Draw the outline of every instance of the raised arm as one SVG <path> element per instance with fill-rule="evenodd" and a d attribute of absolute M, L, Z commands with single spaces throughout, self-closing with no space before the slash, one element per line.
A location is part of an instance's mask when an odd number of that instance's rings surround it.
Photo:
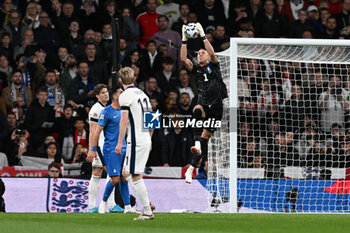
<path fill-rule="evenodd" d="M 211 44 L 207 38 L 206 38 L 204 30 L 201 24 L 200 23 L 196 23 L 196 26 L 201 38 L 202 38 L 205 48 L 209 55 L 211 59 L 211 62 L 216 64 L 217 62 L 218 64 L 218 59 L 215 54 L 214 50 Z"/>
<path fill-rule="evenodd" d="M 182 30 L 182 44 L 180 52 L 180 56 L 181 60 L 188 71 L 192 71 L 193 67 L 193 63 L 187 58 L 187 42 L 188 38 L 186 34 L 185 33 L 186 29 L 186 25 L 183 25 Z"/>

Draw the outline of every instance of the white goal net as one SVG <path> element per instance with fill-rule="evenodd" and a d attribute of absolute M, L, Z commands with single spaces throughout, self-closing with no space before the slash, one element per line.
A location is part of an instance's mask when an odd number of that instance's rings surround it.
<path fill-rule="evenodd" d="M 209 145 L 207 190 L 209 194 L 208 212 L 303 212 L 342 213 L 350 212 L 350 50 L 345 41 L 310 40 L 288 40 L 236 39 L 231 41 L 235 49 L 231 54 L 227 51 L 218 55 L 224 80 L 229 90 L 229 95 L 237 95 L 225 101 L 222 128 L 214 133 Z M 237 132 L 233 132 L 232 124 L 237 125 Z M 237 62 L 237 67 L 233 66 L 232 61 Z"/>

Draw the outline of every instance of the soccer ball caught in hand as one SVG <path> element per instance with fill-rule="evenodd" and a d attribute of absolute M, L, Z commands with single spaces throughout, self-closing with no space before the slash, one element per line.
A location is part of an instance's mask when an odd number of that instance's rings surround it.
<path fill-rule="evenodd" d="M 187 25 L 186 30 L 185 32 L 188 38 L 195 38 L 199 36 L 199 33 L 196 27 L 196 24 L 195 23 L 191 23 Z"/>

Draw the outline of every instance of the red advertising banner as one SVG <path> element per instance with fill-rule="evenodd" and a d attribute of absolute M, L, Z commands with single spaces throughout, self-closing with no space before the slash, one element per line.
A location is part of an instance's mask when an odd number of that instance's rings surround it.
<path fill-rule="evenodd" d="M 0 177 L 44 177 L 47 173 L 49 171 L 45 170 L 27 169 L 19 167 L 2 167 L 0 170 Z"/>

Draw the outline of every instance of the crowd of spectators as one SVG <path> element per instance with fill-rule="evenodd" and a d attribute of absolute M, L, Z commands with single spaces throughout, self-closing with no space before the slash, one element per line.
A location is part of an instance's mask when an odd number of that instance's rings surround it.
<path fill-rule="evenodd" d="M 217 53 L 229 48 L 229 37 L 253 37 L 276 38 L 282 37 L 301 38 L 347 39 L 350 35 L 350 0 L 244 0 L 173 0 L 73 0 L 2 0 L 0 18 L 0 144 L 0 165 L 21 165 L 21 157 L 27 155 L 49 159 L 58 163 L 74 163 L 83 162 L 88 146 L 88 131 L 87 113 L 96 100 L 93 90 L 96 84 L 103 83 L 111 87 L 113 45 L 112 34 L 112 18 L 118 18 L 120 42 L 120 66 L 130 66 L 135 72 L 137 86 L 149 96 L 153 109 L 169 114 L 191 114 L 197 95 L 196 79 L 183 66 L 179 56 L 182 26 L 187 23 L 200 22 Z M 335 72 L 332 77 L 321 68 L 313 70 L 314 82 L 308 86 L 297 76 L 282 78 L 292 66 L 277 63 L 270 67 L 264 61 L 248 60 L 241 63 L 240 72 L 241 98 L 239 147 L 240 167 L 250 166 L 259 167 L 273 165 L 318 165 L 301 162 L 301 158 L 312 157 L 312 161 L 338 153 L 347 153 L 340 142 L 338 147 L 324 148 L 323 137 L 314 140 L 310 146 L 310 138 L 323 132 L 331 137 L 334 143 L 338 142 L 346 129 L 346 122 L 349 105 L 338 91 L 343 87 L 344 94 L 350 86 L 342 83 L 346 77 Z M 187 166 L 192 156 L 188 150 L 192 142 L 191 129 L 170 129 L 156 130 L 152 138 L 152 150 L 147 166 Z M 202 46 L 200 39 L 190 39 L 187 46 L 194 52 Z M 298 65 L 300 73 L 307 68 L 305 64 Z M 328 90 L 323 81 L 328 78 L 330 82 Z M 276 75 L 265 76 L 266 69 Z M 299 151 L 295 145 L 296 140 L 300 144 Z M 316 117 L 319 112 L 323 120 Z M 263 155 L 263 149 L 270 152 Z"/>

